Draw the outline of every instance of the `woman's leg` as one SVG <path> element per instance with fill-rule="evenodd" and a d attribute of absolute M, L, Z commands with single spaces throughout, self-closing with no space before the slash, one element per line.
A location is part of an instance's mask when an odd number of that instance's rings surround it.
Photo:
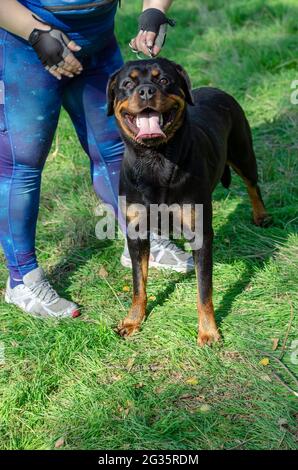
<path fill-rule="evenodd" d="M 113 36 L 110 43 L 106 49 L 90 57 L 89 64 L 84 69 L 82 75 L 72 80 L 66 88 L 63 97 L 63 104 L 72 119 L 82 146 L 90 158 L 92 179 L 96 194 L 106 203 L 112 205 L 117 216 L 118 206 L 118 194 L 119 176 L 124 147 L 118 131 L 114 117 L 107 117 L 106 102 L 106 88 L 109 76 L 123 65 L 123 61 L 118 46 Z"/>
<path fill-rule="evenodd" d="M 0 196 L 0 239 L 5 255 L 11 278 L 11 288 L 21 282 L 24 275 L 37 267 L 37 263 L 35 251 L 35 234 L 39 205 L 41 174 L 52 140 L 57 124 L 61 103 L 61 84 L 43 68 L 32 48 L 24 41 L 0 29 Z"/>

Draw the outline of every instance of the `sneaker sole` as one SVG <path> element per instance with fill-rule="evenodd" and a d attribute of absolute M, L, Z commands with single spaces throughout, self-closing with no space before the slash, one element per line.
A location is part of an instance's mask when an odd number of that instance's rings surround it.
<path fill-rule="evenodd" d="M 81 314 L 79 310 L 78 309 L 74 310 L 71 314 L 63 317 L 57 317 L 49 315 L 44 315 L 38 314 L 34 312 L 30 312 L 26 310 L 20 305 L 13 301 L 12 300 L 6 292 L 4 298 L 5 302 L 8 304 L 14 305 L 20 309 L 23 312 L 35 318 L 43 320 L 49 319 L 60 320 L 69 319 L 73 319 L 79 317 Z"/>
<path fill-rule="evenodd" d="M 10 297 L 9 297 L 7 293 L 5 293 L 5 297 L 4 298 L 6 303 L 9 304 L 13 305 L 20 309 L 22 312 L 26 313 L 35 318 L 41 319 L 45 319 L 45 317 L 41 317 L 43 316 L 37 314 L 33 312 L 29 312 L 25 310 L 22 306 L 12 301 Z"/>
<path fill-rule="evenodd" d="M 174 267 L 171 265 L 161 264 L 157 262 L 153 261 L 149 261 L 149 268 L 154 268 L 160 270 L 164 270 L 177 272 L 182 273 L 188 273 L 194 271 L 194 267 L 190 268 L 180 266 L 176 267 Z M 132 265 L 131 260 L 126 257 L 122 255 L 120 260 L 122 266 L 128 268 L 132 269 Z"/>

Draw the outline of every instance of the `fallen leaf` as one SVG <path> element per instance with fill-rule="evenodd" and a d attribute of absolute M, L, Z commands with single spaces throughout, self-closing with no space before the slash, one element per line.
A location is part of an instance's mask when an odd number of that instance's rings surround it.
<path fill-rule="evenodd" d="M 144 387 L 144 383 L 142 382 L 136 384 L 135 383 L 134 388 L 140 389 L 138 388 L 143 388 Z"/>
<path fill-rule="evenodd" d="M 197 385 L 198 383 L 198 379 L 195 377 L 191 377 L 187 379 L 186 382 L 187 384 L 192 385 Z"/>
<path fill-rule="evenodd" d="M 111 380 L 112 382 L 116 382 L 122 379 L 122 375 L 118 374 L 120 375 L 113 375 L 111 376 Z"/>
<path fill-rule="evenodd" d="M 242 358 L 241 354 L 237 351 L 224 351 L 222 354 L 222 355 L 224 358 L 233 359 L 242 359 Z"/>
<path fill-rule="evenodd" d="M 277 348 L 279 343 L 279 338 L 273 338 L 272 341 L 272 349 L 274 352 Z"/>
<path fill-rule="evenodd" d="M 264 381 L 268 382 L 272 382 L 271 377 L 269 375 L 265 374 L 261 375 L 260 378 Z"/>
<path fill-rule="evenodd" d="M 152 295 L 148 297 L 148 300 L 153 301 L 157 300 L 156 299 L 156 296 Z"/>
<path fill-rule="evenodd" d="M 205 396 L 203 395 L 199 395 L 195 396 L 191 394 L 184 394 L 180 396 L 175 402 L 179 403 L 181 401 L 186 401 L 191 404 L 192 403 L 205 401 Z"/>
<path fill-rule="evenodd" d="M 184 394 L 180 396 L 179 399 L 180 400 L 186 400 L 195 398 L 192 396 L 194 395 L 189 394 Z"/>
<path fill-rule="evenodd" d="M 106 269 L 103 267 L 101 267 L 99 271 L 99 276 L 102 278 L 106 278 L 108 277 L 108 273 Z"/>
<path fill-rule="evenodd" d="M 128 415 L 132 409 L 133 407 L 133 402 L 129 400 L 127 400 L 126 405 L 127 405 L 125 409 L 123 410 L 125 415 L 125 416 L 129 416 Z"/>
<path fill-rule="evenodd" d="M 122 289 L 124 293 L 125 292 L 129 292 L 130 291 L 130 287 L 126 285 L 122 287 L 124 288 Z"/>
<path fill-rule="evenodd" d="M 205 396 L 203 395 L 199 395 L 195 397 L 196 402 L 197 401 L 201 401 L 205 400 Z"/>
<path fill-rule="evenodd" d="M 150 370 L 154 372 L 155 371 L 157 371 L 163 368 L 162 367 L 160 364 L 157 363 L 157 364 L 152 363 L 154 364 L 150 364 L 149 366 Z"/>
<path fill-rule="evenodd" d="M 278 421 L 278 425 L 281 426 L 283 426 L 287 424 L 288 423 L 286 419 L 284 418 L 280 418 Z"/>
<path fill-rule="evenodd" d="M 199 407 L 199 411 L 204 413 L 209 411 L 211 410 L 211 406 L 207 404 L 204 404 Z"/>
<path fill-rule="evenodd" d="M 183 380 L 184 380 L 184 378 L 181 372 L 173 372 L 172 374 L 172 378 L 175 379 L 176 382 Z"/>
<path fill-rule="evenodd" d="M 280 429 L 281 430 L 283 431 L 288 429 L 288 421 L 284 418 L 280 418 L 277 422 L 278 425 Z"/>
<path fill-rule="evenodd" d="M 126 367 L 129 372 L 133 366 L 135 361 L 135 357 L 131 357 L 130 359 L 129 357 Z"/>
<path fill-rule="evenodd" d="M 63 437 L 59 438 L 55 443 L 55 448 L 61 448 L 65 443 L 65 441 Z"/>
<path fill-rule="evenodd" d="M 262 358 L 259 362 L 260 365 L 264 366 L 268 366 L 269 362 L 270 362 L 268 357 L 263 357 L 265 358 Z"/>

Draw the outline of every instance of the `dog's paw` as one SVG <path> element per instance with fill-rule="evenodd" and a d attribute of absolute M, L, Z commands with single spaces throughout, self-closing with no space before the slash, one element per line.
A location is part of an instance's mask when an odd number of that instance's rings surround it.
<path fill-rule="evenodd" d="M 217 342 L 221 339 L 220 335 L 217 329 L 213 330 L 205 331 L 200 331 L 198 335 L 197 342 L 200 347 L 202 347 L 206 345 L 210 346 L 212 343 Z"/>
<path fill-rule="evenodd" d="M 140 324 L 132 321 L 129 319 L 124 319 L 119 323 L 116 331 L 121 337 L 126 338 L 138 332 L 140 328 Z"/>
<path fill-rule="evenodd" d="M 271 216 L 267 214 L 264 214 L 257 217 L 255 216 L 253 220 L 255 225 L 261 227 L 265 228 L 270 226 L 273 222 L 273 220 Z"/>

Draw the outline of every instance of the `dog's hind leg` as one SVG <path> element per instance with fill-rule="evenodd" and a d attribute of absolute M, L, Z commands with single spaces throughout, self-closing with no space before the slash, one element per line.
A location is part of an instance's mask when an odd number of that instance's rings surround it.
<path fill-rule="evenodd" d="M 258 177 L 257 164 L 255 154 L 253 147 L 252 137 L 250 127 L 245 117 L 243 115 L 241 120 L 240 118 L 236 124 L 236 128 L 232 130 L 229 140 L 228 157 L 228 164 L 238 173 L 245 183 L 252 206 L 253 212 L 253 220 L 256 225 L 261 226 L 266 226 L 270 224 L 271 218 L 268 214 L 265 207 L 258 184 Z"/>
<path fill-rule="evenodd" d="M 237 166 L 230 162 L 232 167 L 239 175 L 243 180 L 246 186 L 249 197 L 251 202 L 253 213 L 253 220 L 255 225 L 259 226 L 264 227 L 268 226 L 271 222 L 271 218 L 268 214 L 265 207 L 261 194 L 260 188 L 257 183 L 257 179 L 247 177 Z"/>
<path fill-rule="evenodd" d="M 271 224 L 271 218 L 268 214 L 265 208 L 264 203 L 262 199 L 260 188 L 257 184 L 253 185 L 250 181 L 243 178 L 246 184 L 247 190 L 249 195 L 253 210 L 253 217 L 254 223 L 258 226 L 265 227 Z"/>

